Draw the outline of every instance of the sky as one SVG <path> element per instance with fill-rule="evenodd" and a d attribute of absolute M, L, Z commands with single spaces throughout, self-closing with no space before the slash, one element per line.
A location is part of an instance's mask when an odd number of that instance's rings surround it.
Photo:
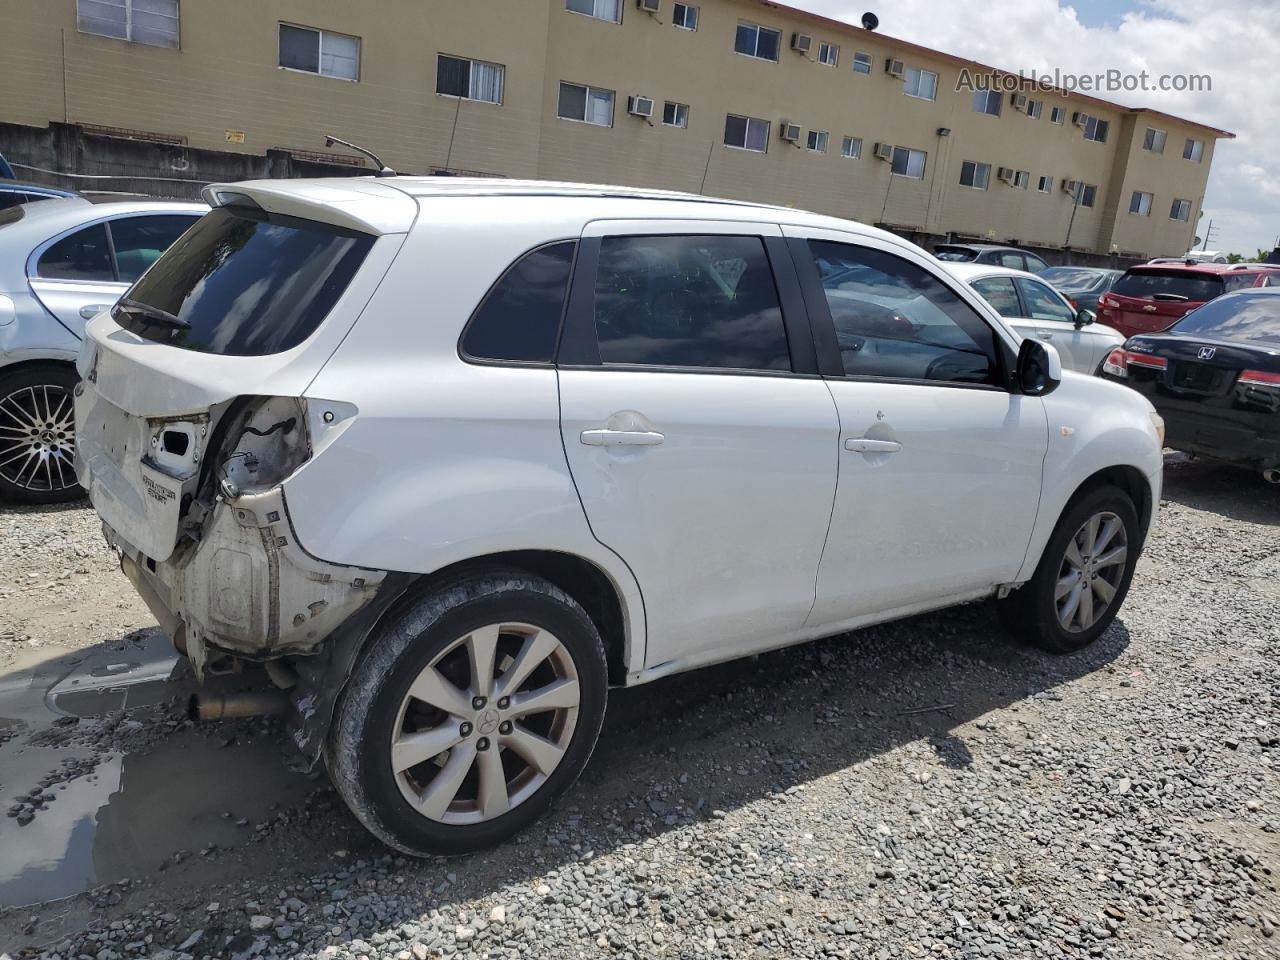
<path fill-rule="evenodd" d="M 1093 74 L 1112 69 L 1135 74 L 1145 69 L 1152 77 L 1191 73 L 1211 76 L 1210 91 L 1100 92 L 1097 96 L 1129 106 L 1147 106 L 1236 133 L 1238 139 L 1218 141 L 1197 234 L 1202 237 L 1211 219 L 1214 229 L 1208 248 L 1241 253 L 1251 260 L 1259 248 L 1271 250 L 1280 234 L 1280 92 L 1273 72 L 1280 46 L 1280 0 L 982 0 L 786 0 L 787 4 L 858 25 L 867 10 L 879 16 L 879 32 L 1012 71 L 1049 70 Z M 1166 151 L 1182 148 L 1171 139 Z"/>

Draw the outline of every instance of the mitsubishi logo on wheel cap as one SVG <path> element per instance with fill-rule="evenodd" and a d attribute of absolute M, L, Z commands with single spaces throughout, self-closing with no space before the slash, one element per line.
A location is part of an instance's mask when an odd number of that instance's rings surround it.
<path fill-rule="evenodd" d="M 1216 355 L 1216 347 L 1204 346 L 1199 348 L 1198 354 L 1198 358 L 1202 360 L 1210 360 Z"/>

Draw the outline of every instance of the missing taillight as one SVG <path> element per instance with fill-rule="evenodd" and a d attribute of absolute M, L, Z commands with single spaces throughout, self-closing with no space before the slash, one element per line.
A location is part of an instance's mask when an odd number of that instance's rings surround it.
<path fill-rule="evenodd" d="M 165 452 L 180 457 L 185 456 L 190 446 L 191 438 L 187 433 L 174 430 L 165 430 L 162 435 L 161 446 Z"/>

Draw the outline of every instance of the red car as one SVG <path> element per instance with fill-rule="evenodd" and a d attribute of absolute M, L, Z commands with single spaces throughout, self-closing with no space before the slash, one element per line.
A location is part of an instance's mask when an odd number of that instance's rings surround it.
<path fill-rule="evenodd" d="M 1098 302 L 1097 320 L 1120 331 L 1127 337 L 1165 330 L 1191 310 L 1225 293 L 1252 287 L 1280 286 L 1280 266 L 1203 263 L 1188 261 L 1182 264 L 1142 265 L 1131 267 Z"/>

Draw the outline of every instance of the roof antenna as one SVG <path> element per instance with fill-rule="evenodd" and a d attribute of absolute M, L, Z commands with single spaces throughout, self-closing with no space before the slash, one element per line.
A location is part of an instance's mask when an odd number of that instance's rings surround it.
<path fill-rule="evenodd" d="M 329 147 L 338 144 L 356 151 L 369 158 L 378 169 L 375 176 L 380 177 L 394 177 L 398 175 L 371 151 L 350 142 L 327 134 L 325 140 L 325 146 Z"/>

